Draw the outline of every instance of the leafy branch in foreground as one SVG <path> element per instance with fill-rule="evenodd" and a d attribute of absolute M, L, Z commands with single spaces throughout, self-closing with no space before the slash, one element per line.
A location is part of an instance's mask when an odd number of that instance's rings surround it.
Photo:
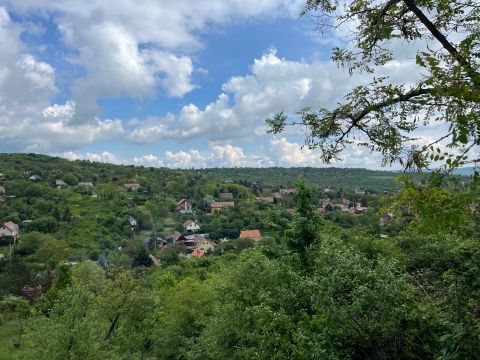
<path fill-rule="evenodd" d="M 424 45 L 424 50 L 417 53 L 416 62 L 423 71 L 423 77 L 413 84 L 394 84 L 389 82 L 387 77 L 374 77 L 370 84 L 354 88 L 334 110 L 323 108 L 315 110 L 310 107 L 302 109 L 292 121 L 283 111 L 266 120 L 270 133 L 277 134 L 282 132 L 286 126 L 299 126 L 305 133 L 305 146 L 311 149 L 320 149 L 321 159 L 326 163 L 340 158 L 341 153 L 348 144 L 355 144 L 383 154 L 383 165 L 398 162 L 406 168 L 425 168 L 433 161 L 440 161 L 451 169 L 469 162 L 477 162 L 474 149 L 480 144 L 480 74 L 479 70 L 480 30 L 480 7 L 475 0 L 394 0 L 374 2 L 367 0 L 355 0 L 341 6 L 338 0 L 308 0 L 303 15 L 314 11 L 320 31 L 340 28 L 343 24 L 355 22 L 356 26 L 351 39 L 355 50 L 334 48 L 332 60 L 352 73 L 357 70 L 375 74 L 381 67 L 394 59 L 394 54 L 387 46 L 394 41 L 415 42 Z M 434 123 L 445 125 L 445 131 L 429 143 L 420 142 L 414 131 Z M 457 44 L 448 38 L 457 38 Z"/>

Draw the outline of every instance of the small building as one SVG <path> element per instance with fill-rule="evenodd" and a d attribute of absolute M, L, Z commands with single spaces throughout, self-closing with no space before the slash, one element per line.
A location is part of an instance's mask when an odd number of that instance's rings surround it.
<path fill-rule="evenodd" d="M 366 193 L 366 191 L 362 189 L 356 189 L 355 192 L 355 194 L 360 195 L 365 195 Z"/>
<path fill-rule="evenodd" d="M 257 200 L 261 202 L 268 203 L 274 203 L 274 197 L 272 196 L 259 196 L 261 197 L 257 197 Z"/>
<path fill-rule="evenodd" d="M 62 180 L 55 180 L 55 185 L 57 189 L 67 188 L 69 186 Z"/>
<path fill-rule="evenodd" d="M 177 202 L 176 207 L 176 211 L 182 214 L 191 214 L 192 212 L 192 205 L 189 201 L 184 198 L 181 199 L 181 200 Z"/>
<path fill-rule="evenodd" d="M 296 190 L 295 188 L 283 188 L 285 189 L 280 189 L 279 191 L 280 195 L 293 194 L 297 191 Z"/>
<path fill-rule="evenodd" d="M 233 200 L 234 196 L 233 197 L 233 193 L 227 192 L 225 193 L 220 193 L 219 195 L 220 199 L 229 200 Z"/>
<path fill-rule="evenodd" d="M 5 187 L 1 185 L 0 186 L 0 195 L 7 193 L 6 192 Z"/>
<path fill-rule="evenodd" d="M 322 206 L 322 207 L 324 211 L 332 211 L 334 210 L 334 206 L 330 203 L 327 203 Z"/>
<path fill-rule="evenodd" d="M 368 210 L 368 207 L 364 206 L 359 202 L 357 202 L 354 207 L 355 211 L 363 211 Z"/>
<path fill-rule="evenodd" d="M 212 251 L 215 249 L 216 245 L 212 242 L 206 239 L 205 239 L 197 245 L 196 248 L 200 249 L 203 253 L 207 253 Z"/>
<path fill-rule="evenodd" d="M 208 205 L 206 210 L 208 211 L 206 212 L 213 213 L 220 212 L 221 210 L 225 208 L 234 207 L 235 203 L 233 201 L 231 202 L 213 202 Z"/>
<path fill-rule="evenodd" d="M 43 179 L 39 176 L 37 175 L 33 175 L 31 176 L 27 179 L 34 182 L 38 182 L 42 180 Z"/>
<path fill-rule="evenodd" d="M 6 221 L 0 228 L 0 237 L 5 236 L 12 237 L 15 239 L 17 239 L 20 233 L 19 226 L 13 222 L 11 221 Z"/>
<path fill-rule="evenodd" d="M 241 239 L 246 238 L 250 238 L 256 241 L 260 240 L 261 238 L 261 234 L 260 230 L 256 229 L 252 230 L 241 230 L 239 238 Z"/>
<path fill-rule="evenodd" d="M 143 241 L 146 246 L 150 248 L 162 248 L 167 245 L 167 241 L 157 236 L 153 235 L 149 237 L 148 237 Z"/>
<path fill-rule="evenodd" d="M 123 185 L 123 188 L 128 191 L 138 191 L 141 187 L 142 186 L 138 183 L 128 183 Z"/>
<path fill-rule="evenodd" d="M 188 220 L 184 222 L 183 226 L 185 229 L 186 230 L 192 232 L 196 231 L 200 229 L 200 226 L 196 221 L 192 220 Z"/>

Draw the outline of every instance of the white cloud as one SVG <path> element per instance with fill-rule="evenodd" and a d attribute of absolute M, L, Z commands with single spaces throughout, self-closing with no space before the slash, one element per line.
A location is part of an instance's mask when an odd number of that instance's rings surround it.
<path fill-rule="evenodd" d="M 303 61 L 292 61 L 279 57 L 275 50 L 269 50 L 260 59 L 255 59 L 248 75 L 231 77 L 222 87 L 223 91 L 214 102 L 201 109 L 194 104 L 185 105 L 178 115 L 168 114 L 164 117 L 152 117 L 139 124 L 129 136 L 130 141 L 141 143 L 154 142 L 163 139 L 184 139 L 205 136 L 211 141 L 250 137 L 254 134 L 258 136 L 265 133 L 264 120 L 273 113 L 283 110 L 291 115 L 308 106 L 315 108 L 325 107 L 332 108 L 355 85 L 366 83 L 369 79 L 368 75 L 359 75 L 351 77 L 332 63 L 321 61 L 310 63 Z M 390 62 L 383 71 L 391 73 L 395 82 L 416 77 L 415 63 L 410 60 Z"/>
<path fill-rule="evenodd" d="M 223 167 L 258 167 L 273 166 L 274 164 L 268 157 L 245 154 L 244 150 L 240 147 L 228 144 L 224 145 L 211 145 L 207 148 L 203 150 L 192 149 L 184 151 L 179 151 L 175 152 L 169 151 L 165 151 L 161 157 L 151 154 L 122 159 L 107 151 L 100 153 L 92 153 L 80 154 L 70 151 L 62 153 L 62 156 L 70 160 L 77 160 L 81 159 L 100 162 L 105 162 L 119 164 L 129 164 L 159 167 L 182 168 L 200 168 Z"/>
<path fill-rule="evenodd" d="M 246 153 L 242 147 L 229 144 L 211 144 L 203 149 L 194 149 L 175 151 L 166 151 L 160 155 L 147 154 L 130 158 L 120 158 L 109 152 L 79 154 L 72 152 L 65 152 L 62 156 L 70 160 L 86 159 L 86 160 L 119 164 L 129 164 L 158 167 L 180 168 L 251 167 L 270 167 L 274 166 L 291 167 L 318 167 L 325 166 L 320 160 L 318 150 L 301 149 L 301 145 L 283 138 L 273 137 L 264 150 L 256 149 L 256 153 Z M 335 163 L 334 166 L 353 167 L 378 168 L 379 161 L 366 150 L 361 148 L 352 146 L 346 149 L 343 161 Z"/>
<path fill-rule="evenodd" d="M 123 128 L 120 120 L 101 120 L 92 117 L 79 124 L 72 126 L 71 121 L 75 115 L 77 106 L 74 101 L 67 101 L 63 104 L 52 104 L 51 99 L 59 93 L 56 84 L 56 70 L 49 64 L 39 60 L 28 51 L 21 40 L 21 27 L 12 21 L 4 8 L 0 7 L 0 40 L 2 47 L 0 54 L 0 142 L 2 146 L 20 150 L 42 152 L 77 148 L 98 141 L 123 134 Z"/>
<path fill-rule="evenodd" d="M 223 0 L 219 1 L 205 0 L 192 1 L 188 0 L 166 1 L 149 0 L 99 1 L 88 0 L 84 1 L 70 0 L 57 1 L 43 0 L 8 0 L 9 8 L 21 14 L 48 14 L 58 27 L 64 42 L 77 55 L 70 55 L 68 60 L 85 68 L 85 76 L 75 81 L 73 87 L 73 99 L 77 104 L 77 112 L 72 122 L 77 124 L 86 121 L 100 113 L 96 101 L 100 98 L 113 98 L 125 96 L 142 98 L 155 95 L 157 88 L 161 88 L 170 97 L 181 97 L 195 88 L 191 78 L 194 71 L 194 66 L 191 55 L 203 47 L 200 34 L 215 25 L 241 21 L 253 17 L 269 18 L 298 16 L 303 4 L 302 0 Z"/>

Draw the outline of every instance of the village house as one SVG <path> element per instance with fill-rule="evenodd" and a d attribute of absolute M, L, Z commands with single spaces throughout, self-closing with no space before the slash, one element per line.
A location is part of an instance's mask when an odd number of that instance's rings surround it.
<path fill-rule="evenodd" d="M 235 203 L 233 201 L 231 202 L 213 202 L 208 205 L 206 209 L 206 212 L 209 213 L 217 213 L 221 211 L 222 209 L 230 207 L 234 207 Z"/>
<path fill-rule="evenodd" d="M 239 237 L 240 239 L 249 238 L 253 239 L 253 240 L 257 241 L 261 239 L 261 234 L 260 230 L 256 229 L 252 230 L 242 230 Z"/>
<path fill-rule="evenodd" d="M 192 212 L 192 205 L 189 201 L 184 198 L 181 199 L 181 200 L 177 202 L 176 207 L 176 211 L 182 214 L 191 214 Z"/>
<path fill-rule="evenodd" d="M 200 229 L 200 225 L 196 222 L 192 220 L 188 220 L 184 222 L 183 226 L 187 231 L 192 232 L 196 231 Z"/>
<path fill-rule="evenodd" d="M 178 241 L 186 240 L 185 239 L 185 238 L 180 232 L 176 231 L 174 233 L 170 235 L 165 238 L 169 243 L 175 243 Z"/>
<path fill-rule="evenodd" d="M 207 253 L 212 251 L 215 249 L 216 245 L 212 242 L 206 239 L 205 239 L 197 245 L 196 248 L 200 249 L 203 253 Z"/>
<path fill-rule="evenodd" d="M 363 211 L 368 210 L 368 207 L 366 207 L 362 206 L 360 202 L 356 202 L 354 207 L 355 211 Z"/>
<path fill-rule="evenodd" d="M 175 239 L 175 244 L 179 245 L 183 245 L 185 248 L 187 253 L 192 251 L 196 246 L 197 245 L 196 238 L 195 236 L 185 236 L 181 235 L 176 241 Z"/>
<path fill-rule="evenodd" d="M 295 188 L 286 188 L 284 189 L 280 189 L 279 191 L 280 195 L 293 194 L 297 191 L 296 190 Z"/>
<path fill-rule="evenodd" d="M 274 203 L 274 197 L 272 196 L 259 196 L 261 197 L 257 197 L 257 200 L 261 202 L 268 203 Z"/>
<path fill-rule="evenodd" d="M 15 239 L 17 239 L 20 233 L 19 226 L 13 222 L 11 221 L 6 221 L 0 228 L 0 237 L 9 236 L 7 237 L 12 237 Z"/>
<path fill-rule="evenodd" d="M 219 195 L 220 199 L 228 200 L 232 200 L 234 198 L 233 193 L 227 192 L 225 193 L 220 193 Z"/>
<path fill-rule="evenodd" d="M 362 189 L 356 189 L 355 192 L 355 194 L 360 195 L 365 195 L 366 191 Z"/>
<path fill-rule="evenodd" d="M 138 183 L 126 183 L 128 184 L 124 184 L 123 187 L 126 191 L 138 191 L 141 187 L 142 186 Z"/>
<path fill-rule="evenodd" d="M 157 236 L 153 235 L 144 239 L 144 243 L 147 247 L 152 248 L 162 248 L 167 245 L 167 241 Z"/>
<path fill-rule="evenodd" d="M 333 211 L 335 209 L 333 204 L 332 204 L 328 202 L 324 204 L 323 205 L 319 210 L 321 212 L 329 211 Z"/>
<path fill-rule="evenodd" d="M 0 186 L 0 195 L 7 193 L 6 192 L 5 187 L 1 185 Z"/>

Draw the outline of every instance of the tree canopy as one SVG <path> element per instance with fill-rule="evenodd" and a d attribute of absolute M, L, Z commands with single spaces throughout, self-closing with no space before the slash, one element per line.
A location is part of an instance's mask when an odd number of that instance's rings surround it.
<path fill-rule="evenodd" d="M 305 145 L 311 149 L 318 148 L 322 159 L 327 163 L 341 157 L 341 153 L 347 145 L 354 143 L 382 154 L 384 164 L 398 162 L 406 168 L 424 168 L 436 160 L 450 168 L 479 160 L 473 151 L 480 143 L 480 72 L 479 68 L 480 28 L 480 7 L 477 0 L 385 0 L 381 1 L 357 0 L 346 2 L 335 0 L 308 0 L 302 15 L 313 14 L 321 31 L 339 31 L 348 25 L 352 36 L 343 48 L 337 47 L 333 49 L 332 60 L 352 73 L 360 71 L 372 73 L 371 84 L 355 87 L 335 109 L 314 109 L 309 107 L 302 109 L 293 120 L 282 112 L 267 120 L 270 133 L 280 133 L 289 125 L 301 125 L 305 130 Z M 413 44 L 418 48 L 416 60 L 421 75 L 416 82 L 399 83 L 379 74 L 383 66 L 396 59 L 392 47 L 396 42 Z M 416 137 L 416 130 L 434 124 L 443 124 L 445 131 L 429 143 L 420 143 Z"/>

